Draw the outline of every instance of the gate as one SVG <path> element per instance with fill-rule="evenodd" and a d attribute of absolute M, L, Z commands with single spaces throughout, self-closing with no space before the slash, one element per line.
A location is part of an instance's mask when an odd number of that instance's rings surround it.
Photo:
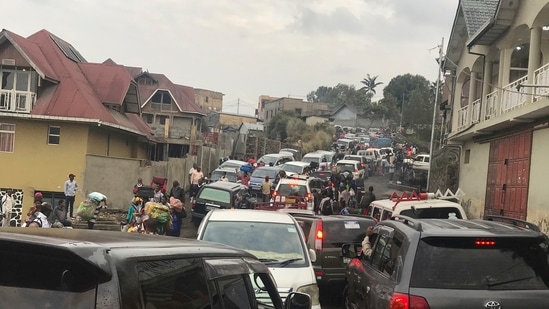
<path fill-rule="evenodd" d="M 490 143 L 490 149 L 485 202 L 485 215 L 501 215 L 526 220 L 527 210 L 528 185 L 529 181 L 531 145 L 532 143 L 532 132 L 529 131 L 497 139 Z"/>

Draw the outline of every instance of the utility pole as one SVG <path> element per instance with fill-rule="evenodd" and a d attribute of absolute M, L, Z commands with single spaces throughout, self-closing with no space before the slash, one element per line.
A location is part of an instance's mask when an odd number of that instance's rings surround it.
<path fill-rule="evenodd" d="M 403 109 L 405 97 L 405 93 L 403 93 L 402 96 L 401 109 L 400 118 L 399 131 L 402 131 L 402 125 L 403 113 Z"/>
<path fill-rule="evenodd" d="M 239 114 L 239 110 L 240 100 L 238 97 L 237 104 L 237 114 Z"/>
<path fill-rule="evenodd" d="M 443 52 L 444 38 L 442 38 L 442 42 L 439 46 L 439 52 L 437 72 L 436 89 L 435 97 L 435 101 L 433 105 L 433 111 L 432 128 L 431 132 L 430 149 L 429 147 L 430 154 L 429 167 L 427 177 L 426 191 L 429 192 L 429 185 L 431 173 L 433 158 L 433 152 L 434 140 L 435 128 L 436 118 L 437 106 L 440 84 L 441 68 L 444 61 L 443 56 Z"/>

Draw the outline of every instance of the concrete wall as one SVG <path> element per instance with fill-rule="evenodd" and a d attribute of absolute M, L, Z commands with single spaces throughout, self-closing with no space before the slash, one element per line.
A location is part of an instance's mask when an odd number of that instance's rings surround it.
<path fill-rule="evenodd" d="M 549 129 L 545 129 L 533 131 L 532 147 L 530 167 L 530 172 L 527 215 L 527 221 L 537 224 L 541 228 L 544 233 L 549 234 L 549 207 L 547 202 L 547 198 L 544 193 L 547 189 L 547 175 L 549 175 L 549 165 L 547 162 L 547 155 L 549 152 L 549 143 L 546 142 L 549 140 Z"/>
<path fill-rule="evenodd" d="M 488 170 L 488 162 L 490 147 L 489 143 L 480 144 L 471 142 L 462 145 L 460 162 L 461 168 L 459 178 L 459 186 L 465 195 L 462 199 L 463 206 L 471 218 L 482 218 L 484 214 L 485 199 L 486 191 L 486 182 Z M 465 154 L 467 150 L 470 150 L 470 158 L 469 163 L 465 163 Z"/>

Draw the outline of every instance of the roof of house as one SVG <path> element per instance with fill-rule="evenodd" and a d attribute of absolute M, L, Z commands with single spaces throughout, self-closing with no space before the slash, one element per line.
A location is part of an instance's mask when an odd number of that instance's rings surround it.
<path fill-rule="evenodd" d="M 0 42 L 4 39 L 9 40 L 12 44 L 39 74 L 43 78 L 51 81 L 54 83 L 44 85 L 30 113 L 32 115 L 53 116 L 84 119 L 95 121 L 137 134 L 152 138 L 152 131 L 137 114 L 125 113 L 123 109 L 119 112 L 104 105 L 106 103 L 117 105 L 123 104 L 132 79 L 124 67 L 114 64 L 100 64 L 88 63 L 73 46 L 57 37 L 46 30 L 41 30 L 26 38 L 17 35 L 4 29 L 0 34 Z"/>
<path fill-rule="evenodd" d="M 180 112 L 194 113 L 201 115 L 206 115 L 202 109 L 195 101 L 195 96 L 194 89 L 191 87 L 173 83 L 172 81 L 163 74 L 144 72 L 141 68 L 129 67 L 125 67 L 136 80 L 143 76 L 147 76 L 156 81 L 156 84 L 150 85 L 138 84 L 141 107 L 145 106 L 156 92 L 156 91 L 161 90 L 168 91 L 174 100 Z"/>
<path fill-rule="evenodd" d="M 455 67 L 461 56 L 464 48 L 470 48 L 475 45 L 491 45 L 503 35 L 506 33 L 513 21 L 520 5 L 520 1 L 508 0 L 461 0 L 458 5 L 446 53 L 446 57 L 451 62 L 445 66 L 450 67 Z"/>
<path fill-rule="evenodd" d="M 331 116 L 333 116 L 342 110 L 342 109 L 347 108 L 352 112 L 356 114 L 357 113 L 358 113 L 356 109 L 355 108 L 351 106 L 346 104 L 343 104 L 339 106 L 331 113 L 330 117 Z"/>

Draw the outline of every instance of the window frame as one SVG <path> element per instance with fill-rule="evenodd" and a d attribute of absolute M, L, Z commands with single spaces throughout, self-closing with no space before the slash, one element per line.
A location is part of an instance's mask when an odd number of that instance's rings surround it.
<path fill-rule="evenodd" d="M 8 123 L 4 123 L 0 122 L 0 152 L 13 153 L 14 153 L 16 124 Z M 11 137 L 11 142 L 6 142 L 6 144 L 10 143 L 7 148 L 3 148 L 3 140 L 7 138 L 9 138 L 10 135 Z M 5 128 L 5 126 L 11 126 L 12 130 L 9 129 L 11 128 Z M 8 135 L 8 137 L 5 136 Z"/>
<path fill-rule="evenodd" d="M 48 145 L 60 145 L 60 144 L 61 126 L 48 126 L 48 137 L 47 141 Z M 53 129 L 56 128 L 59 130 L 58 134 L 52 133 L 52 129 Z M 57 138 L 57 143 L 52 142 L 52 137 L 53 139 Z"/>

